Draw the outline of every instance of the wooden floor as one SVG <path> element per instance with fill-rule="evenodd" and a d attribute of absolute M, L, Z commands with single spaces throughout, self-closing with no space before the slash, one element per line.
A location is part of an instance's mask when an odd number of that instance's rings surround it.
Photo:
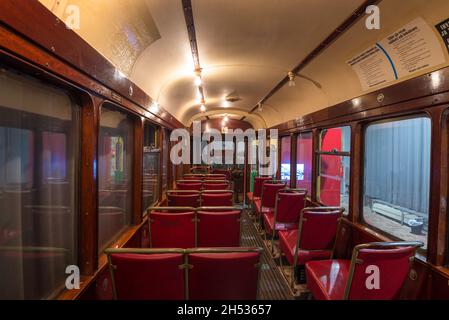
<path fill-rule="evenodd" d="M 262 255 L 261 262 L 261 270 L 259 288 L 259 299 L 266 300 L 291 300 L 295 299 L 286 281 L 280 272 L 275 261 L 267 251 L 262 238 L 256 229 L 252 220 L 245 210 L 242 215 L 242 226 L 241 245 L 247 247 L 260 247 L 265 249 Z"/>

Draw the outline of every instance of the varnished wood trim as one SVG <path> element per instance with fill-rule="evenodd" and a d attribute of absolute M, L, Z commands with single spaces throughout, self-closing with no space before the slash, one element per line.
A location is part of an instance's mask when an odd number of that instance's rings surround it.
<path fill-rule="evenodd" d="M 94 97 L 93 100 L 84 99 L 81 111 L 81 142 L 82 150 L 81 154 L 80 195 L 80 219 L 79 224 L 80 228 L 79 239 L 80 246 L 79 251 L 80 268 L 83 275 L 92 275 L 97 268 L 98 242 L 98 184 L 96 168 L 95 164 L 98 160 L 97 150 L 99 123 L 99 110 L 100 100 Z"/>

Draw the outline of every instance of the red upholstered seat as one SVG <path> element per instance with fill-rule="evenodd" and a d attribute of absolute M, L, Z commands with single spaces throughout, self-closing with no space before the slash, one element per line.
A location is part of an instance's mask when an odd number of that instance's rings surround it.
<path fill-rule="evenodd" d="M 185 180 L 201 180 L 205 177 L 202 175 L 187 175 L 182 178 Z"/>
<path fill-rule="evenodd" d="M 296 248 L 298 233 L 298 229 L 291 230 L 279 231 L 279 245 L 281 250 L 284 254 L 287 260 L 290 265 L 294 265 L 294 260 Z M 298 252 L 298 256 L 297 265 L 304 265 L 306 261 L 321 259 L 330 259 L 332 252 L 331 250 L 312 250 L 314 251 L 300 249 Z"/>
<path fill-rule="evenodd" d="M 202 188 L 202 183 L 196 182 L 177 182 L 177 189 L 180 190 L 191 190 L 200 191 Z"/>
<path fill-rule="evenodd" d="M 238 247 L 240 244 L 240 211 L 214 212 L 199 211 L 197 214 L 198 222 L 198 247 Z"/>
<path fill-rule="evenodd" d="M 196 300 L 255 300 L 257 297 L 257 290 L 260 252 L 237 252 L 235 253 L 193 253 L 189 254 L 189 264 L 193 267 L 189 269 L 189 299 Z"/>
<path fill-rule="evenodd" d="M 262 191 L 262 186 L 264 182 L 273 179 L 270 177 L 255 177 L 254 179 L 254 183 L 253 196 L 260 199 Z"/>
<path fill-rule="evenodd" d="M 186 248 L 195 247 L 195 212 L 177 213 L 170 213 L 154 212 L 154 211 L 150 213 L 150 239 L 151 247 L 156 248 Z"/>
<path fill-rule="evenodd" d="M 274 238 L 275 234 L 273 231 L 295 229 L 298 225 L 301 210 L 304 208 L 306 191 L 290 190 L 278 192 L 276 199 L 275 209 L 274 212 L 264 213 L 263 220 L 266 234 L 271 234 Z"/>
<path fill-rule="evenodd" d="M 281 253 L 285 256 L 289 264 L 295 268 L 298 266 L 303 266 L 306 262 L 311 260 L 328 259 L 331 257 L 337 231 L 338 222 L 345 208 L 325 207 L 310 207 L 304 208 L 301 212 L 300 219 L 297 230 L 279 231 L 279 245 Z M 291 285 L 293 286 L 294 279 L 292 277 Z"/>
<path fill-rule="evenodd" d="M 207 193 L 207 191 L 205 191 L 202 195 L 201 200 L 202 198 L 202 206 L 232 206 L 233 204 L 233 193 Z"/>
<path fill-rule="evenodd" d="M 167 193 L 167 200 L 168 206 L 172 206 L 172 207 L 176 206 L 183 207 L 191 207 L 195 208 L 199 206 L 200 202 L 200 195 L 199 193 L 189 194 L 181 193 L 177 194 L 173 193 Z"/>
<path fill-rule="evenodd" d="M 164 253 L 162 254 L 111 254 L 110 256 L 113 267 L 114 281 L 117 295 L 117 299 L 124 300 L 183 300 L 185 295 L 184 282 L 184 271 L 178 267 L 184 263 L 182 253 Z"/>
<path fill-rule="evenodd" d="M 323 260 L 321 261 L 310 261 L 306 263 L 307 287 L 312 293 L 315 299 L 320 300 L 339 300 L 343 299 L 346 284 L 348 277 L 350 264 L 350 260 Z"/>
<path fill-rule="evenodd" d="M 206 190 L 225 190 L 229 189 L 229 187 L 228 183 L 213 183 L 205 182 L 203 185 L 203 189 Z"/>
<path fill-rule="evenodd" d="M 269 212 L 274 210 L 275 205 L 276 201 L 276 196 L 278 191 L 285 188 L 285 182 L 274 182 L 264 181 L 262 188 L 260 204 L 257 205 L 256 209 L 256 213 L 259 215 L 265 212 Z M 256 207 L 256 202 L 255 205 Z"/>
<path fill-rule="evenodd" d="M 274 211 L 270 211 L 263 214 L 263 220 L 265 232 L 268 234 L 272 234 L 275 228 L 276 231 L 297 229 L 298 225 L 298 223 L 276 223 L 276 229 L 275 226 L 275 213 Z"/>
<path fill-rule="evenodd" d="M 229 180 L 226 175 L 222 174 L 215 174 L 211 175 L 206 175 L 204 178 L 205 181 L 210 180 Z"/>
<path fill-rule="evenodd" d="M 352 260 L 335 260 L 311 261 L 306 263 L 307 285 L 312 294 L 316 299 L 337 300 L 345 299 L 364 300 L 389 300 L 397 298 L 410 269 L 410 260 L 414 255 L 416 247 L 423 245 L 419 242 L 402 242 L 397 243 L 373 243 L 356 246 L 353 251 Z M 353 275 L 352 280 L 349 272 L 353 267 Z M 374 280 L 377 276 L 378 282 Z"/>

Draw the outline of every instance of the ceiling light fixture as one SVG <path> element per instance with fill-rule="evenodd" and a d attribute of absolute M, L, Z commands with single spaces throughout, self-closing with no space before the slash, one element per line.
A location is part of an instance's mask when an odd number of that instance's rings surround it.
<path fill-rule="evenodd" d="M 296 83 L 295 82 L 295 75 L 294 73 L 290 71 L 289 73 L 288 71 L 288 79 L 289 77 L 288 86 L 291 87 L 295 87 Z"/>
<path fill-rule="evenodd" d="M 159 105 L 157 101 L 154 101 L 151 106 L 150 108 L 150 112 L 152 112 L 154 114 L 159 112 Z"/>
<path fill-rule="evenodd" d="M 199 69 L 195 70 L 195 77 L 194 84 L 199 87 L 202 85 L 201 70 L 202 69 Z"/>
<path fill-rule="evenodd" d="M 206 108 L 204 104 L 205 103 L 201 104 L 200 109 L 201 112 L 205 112 L 206 110 Z"/>
<path fill-rule="evenodd" d="M 225 123 L 229 121 L 229 118 L 227 114 L 226 113 L 223 119 L 223 120 Z"/>

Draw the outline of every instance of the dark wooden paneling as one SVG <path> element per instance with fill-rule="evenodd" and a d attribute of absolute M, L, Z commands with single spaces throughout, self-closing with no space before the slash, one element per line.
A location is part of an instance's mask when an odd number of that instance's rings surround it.
<path fill-rule="evenodd" d="M 415 108 L 419 110 L 420 108 L 447 103 L 449 100 L 447 93 L 449 90 L 449 67 L 425 75 L 411 79 L 365 95 L 335 105 L 278 125 L 273 127 L 277 129 L 282 133 L 303 130 L 332 123 L 346 123 L 351 121 L 360 120 L 378 114 L 380 109 L 384 113 L 402 112 Z M 383 99 L 380 103 L 377 99 L 379 95 L 384 95 Z M 438 78 L 438 82 L 431 80 Z"/>
<path fill-rule="evenodd" d="M 79 250 L 82 274 L 87 275 L 92 275 L 97 268 L 98 258 L 98 185 L 96 168 L 95 164 L 98 160 L 97 153 L 97 147 L 99 124 L 99 108 L 100 100 L 96 98 L 92 100 L 85 98 L 81 110 L 81 144 L 82 148 L 81 155 L 81 166 L 80 187 L 81 191 L 80 198 L 80 232 L 79 236 L 80 246 Z"/>

